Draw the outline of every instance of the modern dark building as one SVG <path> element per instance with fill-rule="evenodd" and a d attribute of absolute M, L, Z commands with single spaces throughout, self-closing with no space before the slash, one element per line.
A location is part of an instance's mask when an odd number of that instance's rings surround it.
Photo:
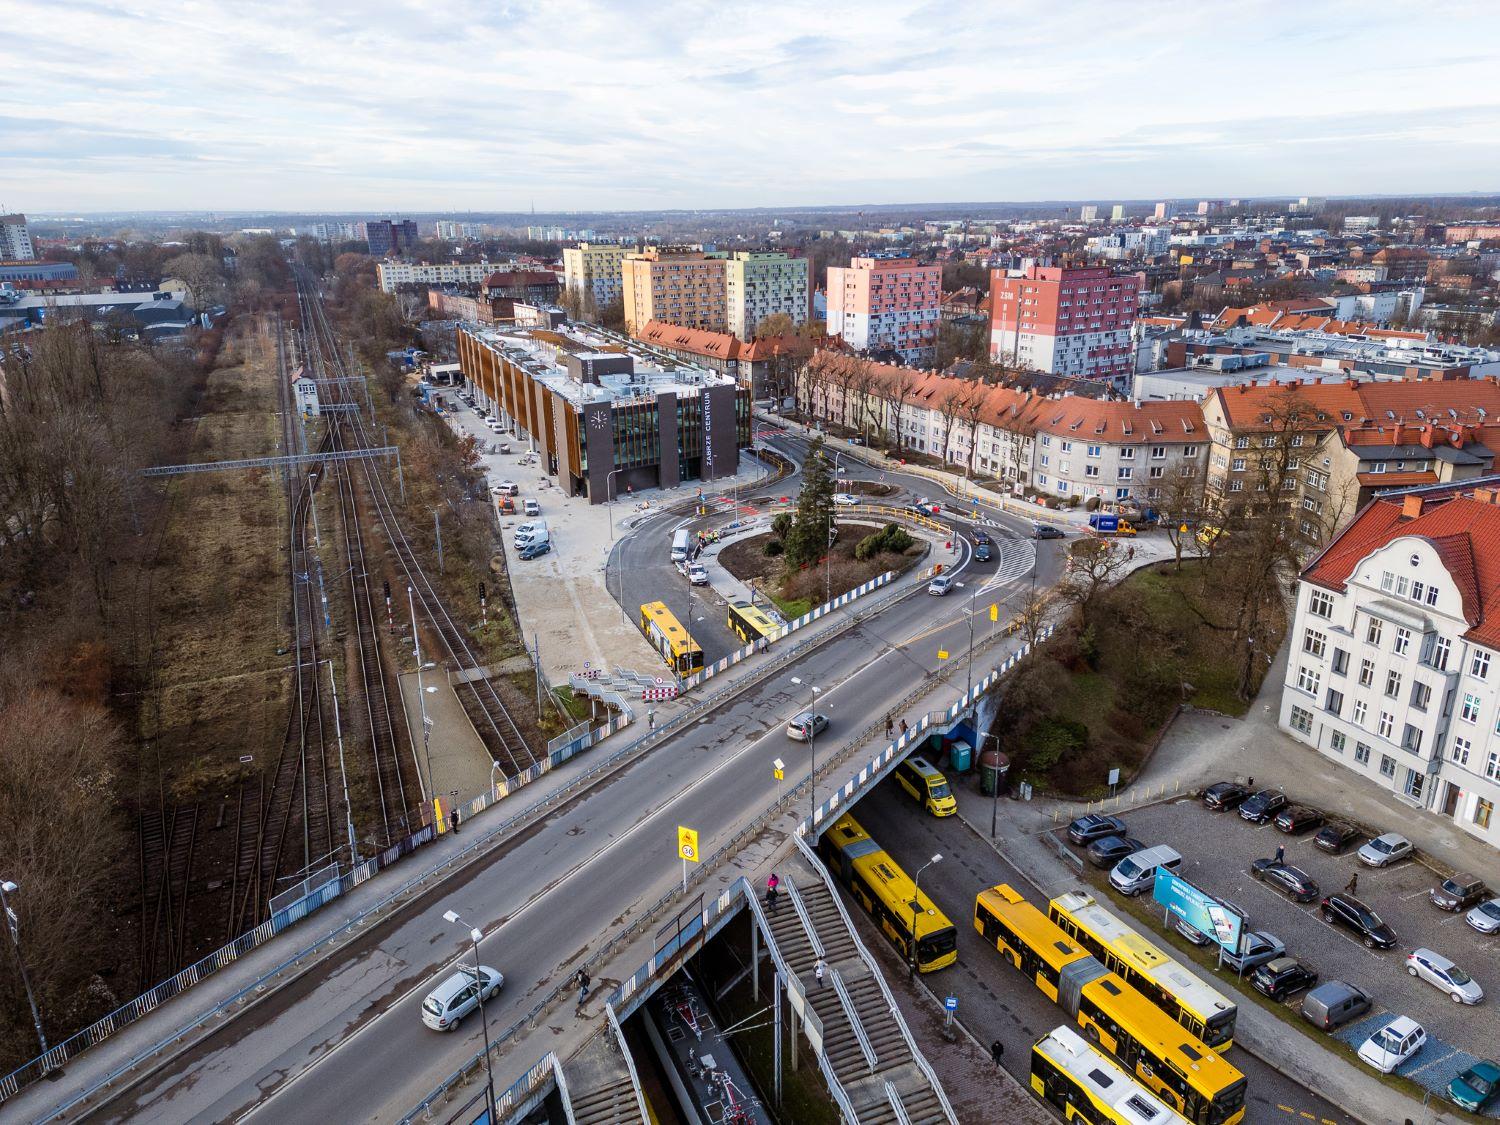
<path fill-rule="evenodd" d="M 465 377 L 496 414 L 503 427 L 536 448 L 566 495 L 587 497 L 596 504 L 632 491 L 728 477 L 738 472 L 739 451 L 751 444 L 751 401 L 748 389 L 737 386 L 734 379 L 625 345 L 623 338 L 578 327 L 505 329 L 466 323 L 457 329 L 458 360 Z"/>
<path fill-rule="evenodd" d="M 395 255 L 409 251 L 418 243 L 418 224 L 412 220 L 395 221 L 391 220 L 369 220 L 366 224 L 367 239 L 370 255 L 375 256 Z"/>

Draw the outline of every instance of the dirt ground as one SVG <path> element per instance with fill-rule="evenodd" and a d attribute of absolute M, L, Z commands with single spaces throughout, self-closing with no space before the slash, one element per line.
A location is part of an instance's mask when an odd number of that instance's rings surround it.
<path fill-rule="evenodd" d="M 854 560 L 853 551 L 861 539 L 880 530 L 880 525 L 840 523 L 840 536 L 832 551 L 826 573 L 823 565 L 811 566 L 789 575 L 781 558 L 766 556 L 763 546 L 774 538 L 770 533 L 751 537 L 729 544 L 720 551 L 718 561 L 736 578 L 771 592 L 784 613 L 799 613 L 824 600 L 825 594 L 835 597 L 889 570 L 902 571 L 922 550 L 921 545 L 914 546 L 904 555 L 884 553 L 866 560 Z"/>

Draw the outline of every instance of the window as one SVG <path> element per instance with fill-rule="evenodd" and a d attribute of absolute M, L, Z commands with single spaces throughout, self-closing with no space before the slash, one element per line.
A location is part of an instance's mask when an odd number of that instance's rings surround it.
<path fill-rule="evenodd" d="M 1402 675 L 1398 672 L 1393 670 L 1388 672 L 1385 690 L 1385 695 L 1391 698 L 1395 698 L 1399 697 L 1402 681 Z"/>
<path fill-rule="evenodd" d="M 1133 460 L 1135 455 L 1135 447 L 1123 447 L 1118 450 L 1118 457 L 1122 460 Z"/>
<path fill-rule="evenodd" d="M 1154 460 L 1165 459 L 1166 455 L 1166 446 L 1153 446 L 1151 449 L 1151 458 Z"/>
<path fill-rule="evenodd" d="M 1439 598 L 1439 590 L 1436 584 L 1428 586 L 1425 599 L 1425 604 L 1431 606 L 1435 606 Z"/>
<path fill-rule="evenodd" d="M 1450 752 L 1450 758 L 1459 765 L 1468 766 L 1472 749 L 1472 743 L 1468 738 L 1456 737 L 1453 742 Z"/>
<path fill-rule="evenodd" d="M 1360 686 L 1367 687 L 1372 685 L 1375 666 L 1373 660 L 1367 659 L 1362 659 L 1358 680 Z"/>
<path fill-rule="evenodd" d="M 1087 445 L 1087 456 L 1091 458 L 1098 458 L 1101 454 L 1101 445 Z"/>
<path fill-rule="evenodd" d="M 1387 755 L 1382 755 L 1379 768 L 1379 772 L 1382 777 L 1390 778 L 1394 778 L 1396 764 L 1394 759 Z"/>
<path fill-rule="evenodd" d="M 1228 491 L 1232 493 L 1237 493 L 1243 491 L 1243 481 L 1236 479 L 1230 481 Z"/>
<path fill-rule="evenodd" d="M 1246 436 L 1240 436 L 1235 439 L 1234 449 L 1247 449 L 1250 444 L 1250 439 Z"/>
<path fill-rule="evenodd" d="M 1292 436 L 1291 443 L 1292 447 L 1301 447 L 1304 443 L 1304 435 L 1300 434 L 1296 434 Z"/>
<path fill-rule="evenodd" d="M 1490 751 L 1487 757 L 1484 771 L 1484 775 L 1487 779 L 1494 780 L 1500 779 L 1500 751 Z"/>
<path fill-rule="evenodd" d="M 1188 445 L 1183 447 L 1182 452 L 1182 456 L 1186 458 L 1192 458 L 1197 456 L 1197 449 L 1196 445 Z"/>
<path fill-rule="evenodd" d="M 1310 734 L 1312 727 L 1312 713 L 1295 705 L 1290 709 L 1290 727 L 1304 734 Z"/>
<path fill-rule="evenodd" d="M 1364 726 L 1366 722 L 1368 713 L 1368 704 L 1362 700 L 1357 700 L 1354 705 L 1352 716 L 1352 721 L 1357 725 Z"/>
<path fill-rule="evenodd" d="M 1118 479 L 1123 481 L 1132 479 L 1133 475 L 1133 468 L 1129 466 L 1121 466 L 1118 470 Z"/>
<path fill-rule="evenodd" d="M 1482 828 L 1489 828 L 1494 806 L 1492 801 L 1481 798 L 1477 803 L 1473 819 L 1475 825 Z"/>
<path fill-rule="evenodd" d="M 1472 656 L 1470 670 L 1470 675 L 1481 680 L 1487 679 L 1488 672 L 1490 665 L 1490 653 L 1477 650 Z"/>
<path fill-rule="evenodd" d="M 1087 464 L 1085 467 L 1085 474 L 1086 478 L 1095 478 L 1099 477 L 1099 465 Z"/>
<path fill-rule="evenodd" d="M 1460 717 L 1464 722 L 1476 723 L 1480 709 L 1480 697 L 1471 693 L 1464 693 L 1460 713 Z"/>
<path fill-rule="evenodd" d="M 1326 644 L 1326 635 L 1309 628 L 1305 630 L 1303 647 L 1304 651 L 1320 658 L 1324 655 Z"/>
<path fill-rule="evenodd" d="M 1246 460 L 1243 458 L 1234 458 L 1231 464 L 1232 471 L 1239 472 L 1244 471 L 1246 464 Z"/>
<path fill-rule="evenodd" d="M 1437 637 L 1434 642 L 1429 663 L 1432 667 L 1440 671 L 1445 671 L 1451 649 L 1451 639 L 1444 637 Z"/>
<path fill-rule="evenodd" d="M 1313 591 L 1309 600 L 1309 611 L 1312 615 L 1324 618 L 1331 618 L 1334 603 L 1332 595 L 1322 591 Z"/>
<path fill-rule="evenodd" d="M 1405 724 L 1402 742 L 1403 749 L 1415 754 L 1420 754 L 1423 734 L 1421 730 L 1411 724 Z"/>
<path fill-rule="evenodd" d="M 1380 713 L 1377 725 L 1377 733 L 1380 737 L 1389 739 L 1393 733 L 1394 723 L 1394 715 L 1383 711 Z"/>
<path fill-rule="evenodd" d="M 1061 452 L 1066 453 L 1070 453 L 1072 450 L 1072 442 L 1064 439 L 1060 444 Z"/>
<path fill-rule="evenodd" d="M 1315 512 L 1319 509 L 1318 502 L 1310 497 L 1304 497 L 1302 501 L 1302 506 L 1304 510 Z"/>
<path fill-rule="evenodd" d="M 1347 736 L 1340 732 L 1335 731 L 1330 734 L 1329 746 L 1332 751 L 1339 753 L 1343 753 L 1347 745 Z"/>
<path fill-rule="evenodd" d="M 1357 764 L 1367 764 L 1370 757 L 1370 747 L 1366 744 L 1361 742 L 1357 742 L 1354 757 Z"/>
<path fill-rule="evenodd" d="M 1315 696 L 1319 690 L 1321 677 L 1320 673 L 1305 666 L 1299 666 L 1297 681 L 1298 688 Z"/>
<path fill-rule="evenodd" d="M 1414 581 L 1412 584 L 1412 590 L 1411 595 L 1413 600 L 1420 602 L 1423 600 L 1425 585 L 1421 582 Z"/>
<path fill-rule="evenodd" d="M 1282 481 L 1282 491 L 1292 491 L 1296 489 L 1297 485 L 1295 477 L 1287 476 Z"/>
<path fill-rule="evenodd" d="M 1331 688 L 1330 688 L 1327 694 L 1325 710 L 1337 717 L 1341 713 L 1344 697 L 1343 693 Z"/>
<path fill-rule="evenodd" d="M 1373 645 L 1380 645 L 1383 628 L 1383 623 L 1378 619 L 1372 619 L 1368 622 L 1366 637 L 1366 643 Z"/>
<path fill-rule="evenodd" d="M 1333 652 L 1332 667 L 1332 672 L 1337 675 L 1343 676 L 1347 674 L 1349 654 L 1346 650 L 1335 648 Z"/>
<path fill-rule="evenodd" d="M 1413 685 L 1412 700 L 1412 706 L 1419 711 L 1426 711 L 1430 704 L 1432 690 L 1430 686 L 1416 681 Z"/>
<path fill-rule="evenodd" d="M 1410 649 L 1411 631 L 1403 627 L 1396 627 L 1392 650 L 1398 655 L 1406 655 Z"/>
<path fill-rule="evenodd" d="M 1158 479 L 1162 477 L 1164 473 L 1164 468 L 1161 466 L 1151 466 L 1148 470 L 1148 477 L 1151 479 Z"/>

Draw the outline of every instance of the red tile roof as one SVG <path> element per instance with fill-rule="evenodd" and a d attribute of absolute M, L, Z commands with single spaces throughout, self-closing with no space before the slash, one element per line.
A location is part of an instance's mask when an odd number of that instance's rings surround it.
<path fill-rule="evenodd" d="M 1288 395 L 1294 394 L 1314 414 L 1306 428 L 1328 430 L 1342 425 L 1387 426 L 1397 423 L 1477 423 L 1500 419 L 1500 382 L 1494 378 L 1449 380 L 1351 381 L 1328 383 L 1300 383 L 1245 385 L 1214 389 L 1208 397 L 1220 407 L 1231 429 L 1253 431 L 1263 424 L 1264 415 L 1284 411 Z"/>

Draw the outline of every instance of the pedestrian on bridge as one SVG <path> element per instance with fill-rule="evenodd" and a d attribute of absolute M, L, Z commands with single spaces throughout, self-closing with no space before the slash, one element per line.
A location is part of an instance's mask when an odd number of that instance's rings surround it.
<path fill-rule="evenodd" d="M 577 1007 L 581 1009 L 585 1003 L 587 999 L 591 983 L 591 979 L 590 975 L 585 968 L 580 968 L 576 976 L 577 981 L 580 989 L 577 1003 Z"/>
<path fill-rule="evenodd" d="M 767 886 L 766 899 L 768 907 L 771 913 L 775 914 L 778 901 L 779 877 L 773 872 L 769 877 L 767 881 Z"/>
<path fill-rule="evenodd" d="M 449 823 L 449 831 L 454 834 L 458 833 L 459 826 L 461 817 L 458 809 L 455 807 L 450 810 L 448 819 Z"/>
<path fill-rule="evenodd" d="M 894 724 L 892 715 L 888 713 L 885 719 L 885 734 L 888 738 L 892 735 Z"/>
<path fill-rule="evenodd" d="M 820 989 L 824 986 L 825 981 L 826 963 L 820 956 L 816 962 L 814 971 L 817 984 Z"/>
<path fill-rule="evenodd" d="M 1002 1042 L 997 1039 L 990 1044 L 990 1051 L 992 1060 L 997 1067 L 1001 1067 L 1004 1050 L 1004 1046 Z"/>

